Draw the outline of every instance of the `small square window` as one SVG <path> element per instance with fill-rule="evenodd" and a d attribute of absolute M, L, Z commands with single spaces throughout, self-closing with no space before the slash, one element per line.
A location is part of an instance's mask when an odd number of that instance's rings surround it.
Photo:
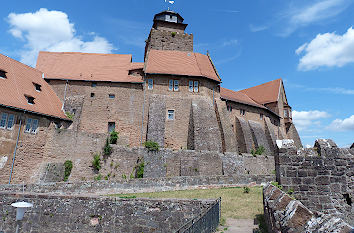
<path fill-rule="evenodd" d="M 27 98 L 27 103 L 31 105 L 35 104 L 34 100 L 35 98 L 31 96 L 27 96 L 25 95 L 26 100 Z"/>
<path fill-rule="evenodd" d="M 240 109 L 240 114 L 241 116 L 245 116 L 246 111 L 244 109 Z"/>
<path fill-rule="evenodd" d="M 148 79 L 148 89 L 151 90 L 153 89 L 153 79 Z"/>
<path fill-rule="evenodd" d="M 6 113 L 2 113 L 1 118 L 0 124 L 0 128 L 5 128 L 7 123 L 8 114 Z"/>
<path fill-rule="evenodd" d="M 115 131 L 115 122 L 108 122 L 108 131 L 109 133 Z"/>
<path fill-rule="evenodd" d="M 95 95 L 95 93 L 92 93 L 90 95 L 92 99 Z"/>
<path fill-rule="evenodd" d="M 232 107 L 231 106 L 227 106 L 227 111 L 232 112 Z"/>
<path fill-rule="evenodd" d="M 168 120 L 174 120 L 175 118 L 174 113 L 175 115 L 175 111 L 173 110 L 168 110 Z"/>
<path fill-rule="evenodd" d="M 261 112 L 260 117 L 260 119 L 263 120 L 264 116 Z"/>
<path fill-rule="evenodd" d="M 2 79 L 6 79 L 7 77 L 6 76 L 6 72 L 2 70 L 0 70 L 0 78 Z"/>
<path fill-rule="evenodd" d="M 97 85 L 97 83 L 96 82 L 92 82 L 91 85 L 91 87 L 96 87 Z"/>
<path fill-rule="evenodd" d="M 41 92 L 41 85 L 36 83 L 33 83 L 35 87 L 35 89 L 37 92 Z"/>
<path fill-rule="evenodd" d="M 109 94 L 109 98 L 112 99 L 116 98 L 115 97 L 115 94 Z"/>

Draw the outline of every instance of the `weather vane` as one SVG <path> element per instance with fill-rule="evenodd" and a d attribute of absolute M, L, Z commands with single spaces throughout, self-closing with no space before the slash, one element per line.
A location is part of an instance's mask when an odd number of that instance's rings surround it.
<path fill-rule="evenodd" d="M 167 2 L 172 5 L 176 2 L 173 0 L 165 0 L 165 3 L 167 3 Z M 168 7 L 168 10 L 170 10 L 170 7 Z"/>

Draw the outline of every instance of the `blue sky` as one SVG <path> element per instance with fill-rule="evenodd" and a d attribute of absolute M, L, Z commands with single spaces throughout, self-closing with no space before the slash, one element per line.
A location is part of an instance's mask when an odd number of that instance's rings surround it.
<path fill-rule="evenodd" d="M 247 1 L 177 0 L 171 8 L 180 13 L 188 25 L 187 32 L 194 34 L 195 51 L 203 53 L 209 51 L 222 78 L 224 87 L 235 90 L 243 89 L 279 78 L 284 80 L 288 100 L 294 111 L 294 119 L 304 145 L 313 145 L 315 138 L 333 138 L 339 146 L 347 146 L 354 142 L 354 28 L 354 3 L 350 0 L 264 0 Z M 133 61 L 143 62 L 144 44 L 151 27 L 154 14 L 166 9 L 170 5 L 163 0 L 141 0 L 119 1 L 108 0 L 96 1 L 71 1 L 65 0 L 57 1 L 39 0 L 33 1 L 18 0 L 7 2 L 1 9 L 0 31 L 2 36 L 0 42 L 0 52 L 30 65 L 34 65 L 39 50 L 58 51 L 74 51 L 133 54 Z"/>

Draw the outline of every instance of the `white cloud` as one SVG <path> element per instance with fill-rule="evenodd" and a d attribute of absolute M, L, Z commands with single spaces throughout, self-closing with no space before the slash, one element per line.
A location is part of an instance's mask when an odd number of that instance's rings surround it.
<path fill-rule="evenodd" d="M 318 0 L 314 1 L 307 1 L 311 3 L 301 7 L 292 7 L 287 10 L 284 15 L 288 20 L 288 24 L 286 28 L 281 35 L 284 36 L 288 36 L 300 27 L 308 26 L 313 23 L 317 23 L 334 17 L 343 12 L 351 4 L 351 0 Z"/>
<path fill-rule="evenodd" d="M 323 66 L 332 67 L 341 67 L 345 65 L 350 63 L 354 63 L 354 30 L 351 26 L 344 35 L 339 35 L 332 33 L 318 34 L 315 39 L 310 42 L 303 45 L 296 50 L 297 54 L 305 53 L 303 57 L 300 60 L 298 67 L 298 69 L 304 71 L 316 69 Z"/>
<path fill-rule="evenodd" d="M 343 119 L 336 119 L 330 124 L 329 128 L 335 131 L 354 131 L 354 115 L 353 115 L 348 118 L 341 120 Z"/>
<path fill-rule="evenodd" d="M 292 116 L 293 121 L 299 131 L 305 130 L 312 131 L 308 129 L 314 125 L 319 125 L 321 124 L 319 120 L 321 119 L 330 117 L 330 116 L 327 112 L 315 110 L 313 111 L 293 111 Z"/>
<path fill-rule="evenodd" d="M 93 34 L 93 41 L 83 41 L 80 37 L 75 34 L 74 24 L 70 22 L 67 14 L 60 11 L 49 11 L 42 7 L 41 9 L 33 13 L 26 13 L 20 14 L 12 13 L 8 15 L 8 22 L 11 27 L 9 31 L 13 36 L 22 40 L 26 43 L 20 55 L 21 57 L 21 61 L 30 65 L 34 65 L 39 51 L 71 52 L 86 52 L 107 53 L 111 53 L 114 48 L 112 44 L 108 42 L 105 38 Z"/>
<path fill-rule="evenodd" d="M 268 26 L 258 26 L 251 24 L 249 26 L 251 32 L 258 32 L 263 31 L 268 29 Z"/>

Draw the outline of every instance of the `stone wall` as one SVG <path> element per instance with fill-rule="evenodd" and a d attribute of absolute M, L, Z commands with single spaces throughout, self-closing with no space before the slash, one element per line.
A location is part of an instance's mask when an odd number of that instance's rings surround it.
<path fill-rule="evenodd" d="M 170 177 L 154 178 L 132 179 L 124 179 L 109 181 L 104 180 L 100 181 L 72 182 L 47 183 L 45 184 L 25 184 L 24 193 L 47 193 L 64 195 L 98 195 L 117 194 L 138 193 L 155 192 L 183 190 L 209 188 L 236 187 L 252 185 L 260 185 L 274 180 L 274 175 L 243 175 L 239 174 L 234 176 L 200 176 Z M 23 184 L 15 184 L 13 185 L 0 185 L 0 192 L 23 192 Z"/>
<path fill-rule="evenodd" d="M 321 211 L 327 213 L 334 214 L 352 224 L 354 224 L 354 207 L 353 203 L 354 191 L 354 150 L 350 149 L 344 149 L 338 148 L 334 142 L 330 140 L 317 140 L 315 144 L 317 148 L 311 149 L 304 149 L 297 151 L 295 147 L 279 148 L 279 156 L 276 156 L 276 169 L 277 181 L 283 186 L 285 191 L 292 190 L 295 197 L 311 210 Z"/>
<path fill-rule="evenodd" d="M 305 232 L 329 232 L 352 233 L 352 227 L 344 221 L 333 215 L 312 212 L 299 201 L 295 200 L 287 194 L 276 187 L 269 184 L 263 188 L 264 215 L 268 228 L 268 232 L 296 233 Z"/>
<path fill-rule="evenodd" d="M 217 203 L 217 200 L 178 200 L 164 199 L 160 200 L 154 199 L 133 199 L 85 197 L 61 196 L 38 194 L 37 195 L 12 193 L 0 193 L 0 201 L 2 204 L 0 208 L 0 232 L 15 232 L 16 224 L 19 224 L 19 232 L 59 232 L 147 232 L 174 232 L 189 221 L 206 213 L 211 207 Z M 15 221 L 16 211 L 11 205 L 12 203 L 24 200 L 33 204 L 33 208 L 29 209 L 20 223 Z"/>

